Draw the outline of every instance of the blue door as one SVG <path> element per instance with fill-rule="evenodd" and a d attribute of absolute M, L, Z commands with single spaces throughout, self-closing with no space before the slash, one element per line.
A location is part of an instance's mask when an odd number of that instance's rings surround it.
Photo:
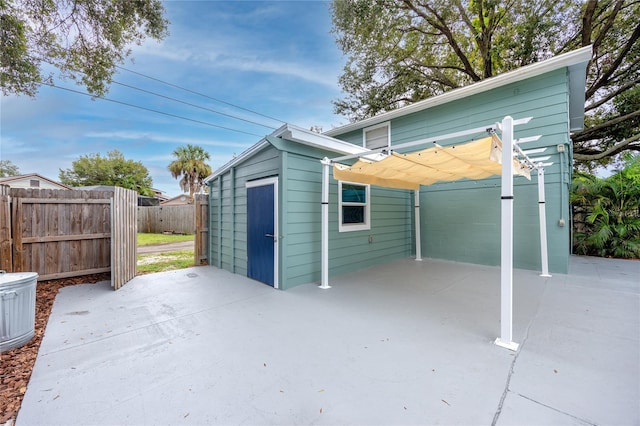
<path fill-rule="evenodd" d="M 274 183 L 264 185 L 247 187 L 247 242 L 248 264 L 248 277 L 269 285 L 274 286 L 275 245 L 278 239 L 275 233 L 275 205 L 274 201 L 275 185 Z"/>

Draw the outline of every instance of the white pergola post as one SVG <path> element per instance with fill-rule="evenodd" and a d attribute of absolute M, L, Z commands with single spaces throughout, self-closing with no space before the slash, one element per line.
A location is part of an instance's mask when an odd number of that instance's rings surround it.
<path fill-rule="evenodd" d="M 545 197 L 545 193 L 544 170 L 542 166 L 538 166 L 538 194 L 539 216 L 539 220 L 540 242 L 542 277 L 551 277 L 548 268 L 548 247 L 547 240 L 546 217 Z"/>
<path fill-rule="evenodd" d="M 416 256 L 415 261 L 422 261 L 421 252 L 421 239 L 420 216 L 420 190 L 418 189 L 414 191 L 414 197 L 415 219 L 415 232 L 416 252 Z"/>
<path fill-rule="evenodd" d="M 329 245 L 329 230 L 329 215 L 328 211 L 329 197 L 329 168 L 332 162 L 326 157 L 321 161 L 322 167 L 322 190 L 321 213 L 321 282 L 320 289 L 329 289 L 329 267 L 328 263 L 329 255 L 328 251 Z"/>
<path fill-rule="evenodd" d="M 509 350 L 516 351 L 519 345 L 512 341 L 512 319 L 513 277 L 513 155 L 513 118 L 507 115 L 502 121 L 502 158 L 501 195 L 501 333 L 494 343 Z"/>

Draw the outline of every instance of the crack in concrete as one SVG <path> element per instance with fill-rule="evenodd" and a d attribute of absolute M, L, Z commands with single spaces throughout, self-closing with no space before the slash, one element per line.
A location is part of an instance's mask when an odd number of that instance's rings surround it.
<path fill-rule="evenodd" d="M 578 417 L 566 412 L 536 400 L 516 392 L 513 392 L 517 395 L 532 402 L 554 411 L 570 417 L 575 420 L 576 420 L 585 425 L 592 426 L 597 426 L 597 423 L 592 422 Z"/>
<path fill-rule="evenodd" d="M 501 414 L 505 400 L 510 390 L 510 383 L 517 360 L 525 345 L 528 339 L 530 330 L 532 326 L 538 318 L 540 305 L 546 294 L 548 287 L 549 278 L 545 279 L 544 289 L 534 315 L 527 326 L 523 340 L 512 361 L 508 374 L 504 389 L 499 402 L 498 406 L 491 424 L 491 426 L 495 426 L 497 423 Z"/>
<path fill-rule="evenodd" d="M 512 375 L 514 370 L 515 364 L 520 353 L 520 351 L 524 345 L 528 336 L 528 326 L 527 333 L 522 343 L 511 364 L 509 371 L 504 389 L 502 394 L 495 414 L 491 424 L 493 426 L 495 426 L 501 414 L 504 403 L 507 395 L 510 390 L 509 387 Z"/>

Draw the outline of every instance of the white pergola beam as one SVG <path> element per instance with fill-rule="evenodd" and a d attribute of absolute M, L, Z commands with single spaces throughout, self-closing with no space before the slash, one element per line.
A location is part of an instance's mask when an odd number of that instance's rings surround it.
<path fill-rule="evenodd" d="M 536 148 L 532 149 L 526 150 L 521 151 L 526 155 L 542 153 L 546 151 L 548 149 L 546 148 Z"/>
<path fill-rule="evenodd" d="M 338 162 L 350 159 L 364 157 L 368 156 L 372 154 L 377 154 L 390 149 L 391 148 L 395 151 L 407 148 L 411 148 L 416 146 L 432 144 L 445 140 L 478 134 L 484 132 L 489 132 L 497 129 L 497 123 L 462 131 L 456 132 L 438 136 L 426 138 L 389 147 L 378 148 L 373 150 L 371 150 L 356 154 L 352 154 L 334 158 L 330 161 L 334 162 Z"/>
<path fill-rule="evenodd" d="M 514 143 L 519 145 L 520 144 L 534 142 L 540 139 L 541 137 L 541 135 L 535 135 L 537 136 L 518 138 L 520 139 L 515 140 Z"/>

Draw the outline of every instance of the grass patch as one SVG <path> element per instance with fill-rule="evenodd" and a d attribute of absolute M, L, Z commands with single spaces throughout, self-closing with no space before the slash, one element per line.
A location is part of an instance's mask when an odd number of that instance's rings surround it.
<path fill-rule="evenodd" d="M 143 274 L 167 271 L 171 270 L 182 269 L 189 267 L 194 266 L 194 250 L 186 250 L 184 251 L 180 251 L 138 255 L 137 260 L 137 270 L 138 274 Z"/>
<path fill-rule="evenodd" d="M 148 233 L 137 233 L 137 242 L 138 246 L 152 245 L 170 243 L 188 241 L 194 241 L 194 235 L 181 235 Z"/>

